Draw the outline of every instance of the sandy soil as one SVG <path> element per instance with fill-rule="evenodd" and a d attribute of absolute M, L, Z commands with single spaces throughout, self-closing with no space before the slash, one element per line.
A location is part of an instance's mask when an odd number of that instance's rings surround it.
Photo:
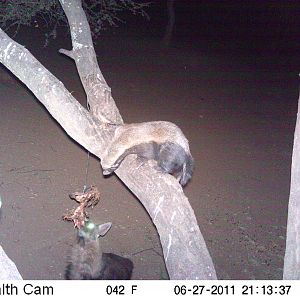
<path fill-rule="evenodd" d="M 220 279 L 280 279 L 282 274 L 290 174 L 290 168 L 298 89 L 296 72 L 278 60 L 272 68 L 264 66 L 264 55 L 258 61 L 255 57 L 239 56 L 206 49 L 197 49 L 190 47 L 175 47 L 162 56 L 159 43 L 153 40 L 137 40 L 127 37 L 105 37 L 97 49 L 100 67 L 113 92 L 113 96 L 126 122 L 134 122 L 156 120 L 168 120 L 179 124 L 190 141 L 191 150 L 196 162 L 196 169 L 192 181 L 185 190 L 196 215 Z M 69 193 L 83 189 L 88 153 L 70 139 L 38 102 L 27 88 L 6 72 L 3 67 L 0 71 L 0 192 L 3 203 L 0 224 L 0 242 L 25 279 L 63 279 L 68 249 L 75 238 L 72 224 L 61 221 L 62 215 L 75 204 L 67 197 Z M 148 215 L 138 201 L 115 176 L 104 180 L 98 160 L 91 158 L 87 184 L 96 184 L 102 194 L 102 202 L 93 210 L 92 217 L 97 222 L 111 221 L 114 226 L 103 241 L 105 250 L 132 258 L 135 265 L 133 279 L 168 279 L 161 252 L 158 235 Z M 24 45 L 52 72 L 57 76 L 81 103 L 86 101 L 73 62 L 57 53 L 58 48 L 69 46 L 63 36 L 44 50 L 37 34 L 26 37 L 20 33 L 17 40 Z M 266 53 L 265 59 L 271 59 Z"/>

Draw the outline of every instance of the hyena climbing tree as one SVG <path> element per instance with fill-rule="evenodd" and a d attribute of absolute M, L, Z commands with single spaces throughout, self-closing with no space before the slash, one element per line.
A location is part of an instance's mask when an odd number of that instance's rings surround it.
<path fill-rule="evenodd" d="M 65 88 L 63 84 L 35 59 L 27 49 L 12 40 L 4 31 L 0 30 L 0 62 L 5 66 L 29 88 L 68 134 L 72 138 L 92 153 L 101 159 L 105 153 L 106 147 L 115 135 L 116 126 L 108 125 L 112 123 L 122 127 L 123 122 L 122 118 L 111 95 L 111 91 L 102 74 L 98 65 L 91 36 L 89 25 L 80 0 L 59 0 L 68 21 L 72 40 L 72 50 L 61 49 L 60 52 L 68 56 L 74 60 L 83 86 L 85 90 L 90 109 L 89 111 L 82 107 Z M 151 217 L 158 231 L 168 272 L 171 279 L 216 279 L 216 273 L 210 256 L 196 220 L 194 213 L 178 181 L 173 177 L 167 174 L 163 174 L 155 169 L 151 161 L 140 166 L 135 155 L 130 155 L 125 158 L 115 173 L 136 196 L 141 202 Z"/>

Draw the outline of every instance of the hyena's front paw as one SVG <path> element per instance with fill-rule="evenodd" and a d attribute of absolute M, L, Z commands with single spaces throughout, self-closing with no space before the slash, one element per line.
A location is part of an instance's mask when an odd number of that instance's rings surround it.
<path fill-rule="evenodd" d="M 114 164 L 110 164 L 109 162 L 104 159 L 104 160 L 101 161 L 101 163 L 103 175 L 109 175 L 113 173 L 118 167 L 118 165 Z"/>

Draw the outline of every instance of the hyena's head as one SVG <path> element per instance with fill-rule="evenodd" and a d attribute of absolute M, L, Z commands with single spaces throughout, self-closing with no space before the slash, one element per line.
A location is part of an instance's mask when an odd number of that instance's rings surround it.
<path fill-rule="evenodd" d="M 104 236 L 110 229 L 112 225 L 112 223 L 96 224 L 90 221 L 86 221 L 84 226 L 78 229 L 77 234 L 78 241 L 83 247 L 86 243 L 91 242 L 96 242 L 100 239 L 98 238 Z"/>

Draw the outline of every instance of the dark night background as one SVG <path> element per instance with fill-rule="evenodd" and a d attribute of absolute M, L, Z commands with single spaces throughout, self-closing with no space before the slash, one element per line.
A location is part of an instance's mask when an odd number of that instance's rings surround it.
<path fill-rule="evenodd" d="M 192 1 L 176 0 L 175 4 L 176 16 L 173 38 L 168 50 L 162 49 L 162 39 L 166 22 L 166 1 L 154 1 L 148 11 L 150 20 L 128 14 L 122 14 L 126 22 L 118 27 L 105 29 L 96 42 L 95 47 L 100 68 L 112 90 L 112 94 L 126 123 L 156 120 L 169 120 L 179 125 L 189 140 L 196 167 L 192 181 L 185 189 L 212 257 L 219 279 L 282 279 L 292 149 L 297 107 L 300 65 L 299 31 L 300 27 L 300 3 L 296 1 Z M 0 78 L 0 193 L 3 200 L 0 237 L 0 242 L 7 253 L 16 263 L 24 279 L 62 279 L 68 250 L 74 238 L 72 226 L 61 221 L 61 215 L 73 206 L 67 195 L 82 188 L 85 176 L 86 152 L 71 141 L 23 85 L 1 67 Z M 103 242 L 105 250 L 130 257 L 135 263 L 133 279 L 168 279 L 162 256 L 158 235 L 147 214 L 139 203 L 114 176 L 104 180 L 99 169 L 99 163 L 94 157 L 90 163 L 89 182 L 97 185 L 103 196 L 103 202 L 93 210 L 93 218 L 100 222 L 112 221 L 113 227 Z M 21 29 L 15 40 L 23 45 L 55 75 L 84 106 L 86 99 L 73 62 L 56 52 L 61 48 L 70 49 L 70 40 L 64 28 L 60 28 L 57 39 L 51 41 L 47 48 L 43 48 L 45 29 L 41 26 Z"/>

